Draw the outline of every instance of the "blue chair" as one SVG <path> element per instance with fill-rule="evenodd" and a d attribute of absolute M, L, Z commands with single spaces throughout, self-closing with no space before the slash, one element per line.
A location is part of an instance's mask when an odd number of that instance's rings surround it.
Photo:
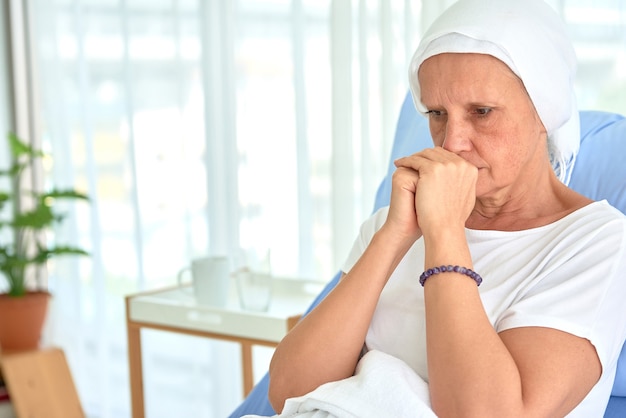
<path fill-rule="evenodd" d="M 626 214 L 626 120 L 623 116 L 613 113 L 594 111 L 580 111 L 581 133 L 581 145 L 570 183 L 570 187 L 594 200 L 606 200 L 621 211 Z M 395 168 L 392 162 L 398 157 L 411 154 L 421 149 L 432 146 L 427 120 L 420 115 L 414 107 L 411 96 L 407 94 L 401 109 L 398 121 L 387 174 L 378 188 L 373 211 L 388 204 L 391 191 L 391 176 Z M 267 398 L 270 375 L 266 374 L 239 407 L 229 417 L 238 418 L 246 414 L 253 414 L 270 416 L 275 414 Z M 626 344 L 622 350 L 612 394 L 604 416 L 606 418 L 626 417 Z M 339 271 L 308 309 L 307 314 L 336 285 L 340 276 Z M 626 315 L 626 312 L 616 312 L 616 315 Z"/>

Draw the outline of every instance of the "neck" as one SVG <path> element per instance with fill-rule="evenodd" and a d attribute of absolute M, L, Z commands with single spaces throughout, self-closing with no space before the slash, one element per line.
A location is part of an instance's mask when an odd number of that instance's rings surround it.
<path fill-rule="evenodd" d="M 584 206 L 592 201 L 575 192 L 560 182 L 550 167 L 548 171 L 543 170 L 544 174 L 526 182 L 524 187 L 510 188 L 496 197 L 478 197 L 474 208 L 465 226 L 471 229 L 513 231 L 540 227 L 554 222 L 579 208 Z"/>

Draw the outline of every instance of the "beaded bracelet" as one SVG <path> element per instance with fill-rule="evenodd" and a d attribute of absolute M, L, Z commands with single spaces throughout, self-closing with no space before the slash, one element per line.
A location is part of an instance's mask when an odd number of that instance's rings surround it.
<path fill-rule="evenodd" d="M 423 287 L 425 282 L 429 277 L 437 274 L 447 272 L 453 272 L 465 275 L 471 278 L 475 281 L 478 287 L 482 282 L 482 277 L 477 273 L 470 269 L 456 265 L 455 266 L 449 265 L 444 265 L 432 268 L 425 271 L 420 275 L 419 282 Z"/>

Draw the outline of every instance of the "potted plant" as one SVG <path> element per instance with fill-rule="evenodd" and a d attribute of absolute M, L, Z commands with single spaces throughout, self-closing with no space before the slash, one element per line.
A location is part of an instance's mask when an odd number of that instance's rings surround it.
<path fill-rule="evenodd" d="M 50 258 L 61 255 L 88 255 L 85 251 L 77 247 L 61 245 L 50 246 L 46 244 L 46 235 L 54 224 L 62 222 L 65 216 L 54 211 L 53 206 L 56 199 L 75 199 L 88 200 L 87 196 L 74 190 L 60 190 L 42 191 L 32 190 L 24 185 L 22 181 L 25 170 L 33 164 L 36 160 L 45 156 L 43 152 L 36 150 L 10 132 L 8 138 L 11 160 L 9 169 L 0 171 L 0 273 L 9 288 L 3 287 L 0 277 L 0 348 L 13 350 L 22 349 L 32 349 L 38 346 L 41 332 L 47 311 L 47 305 L 50 294 L 42 283 L 41 270 Z M 29 331 L 29 321 L 35 327 Z"/>

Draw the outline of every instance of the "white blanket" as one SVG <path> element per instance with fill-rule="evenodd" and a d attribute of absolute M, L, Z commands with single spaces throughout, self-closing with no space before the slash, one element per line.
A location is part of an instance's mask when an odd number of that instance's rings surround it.
<path fill-rule="evenodd" d="M 346 379 L 325 384 L 306 395 L 297 398 L 287 399 L 282 413 L 273 418 L 289 418 L 293 417 L 310 418 L 369 418 L 392 417 L 431 418 L 436 416 L 430 407 L 428 384 L 424 381 L 404 362 L 383 352 L 372 350 L 365 354 L 358 364 L 355 375 Z M 248 415 L 243 418 L 260 418 L 253 415 Z"/>

